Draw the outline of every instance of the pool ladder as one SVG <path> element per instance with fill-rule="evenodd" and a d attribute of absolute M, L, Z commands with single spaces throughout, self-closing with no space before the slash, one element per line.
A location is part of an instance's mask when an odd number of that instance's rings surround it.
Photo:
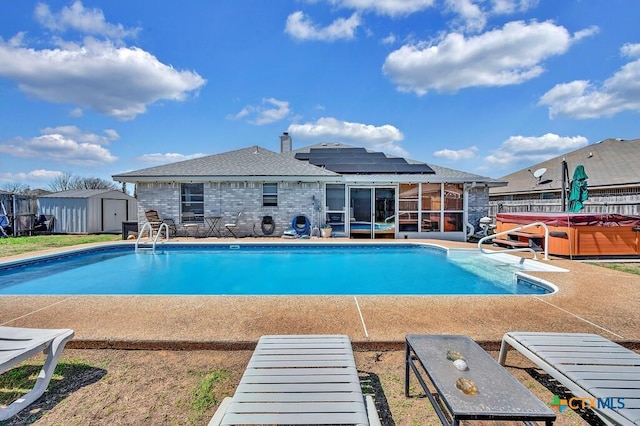
<path fill-rule="evenodd" d="M 143 225 L 143 226 L 139 233 L 138 237 L 135 244 L 135 251 L 137 252 L 140 250 L 151 250 L 154 254 L 156 248 L 157 242 L 161 235 L 163 230 L 164 230 L 165 239 L 169 240 L 169 229 L 167 223 L 161 223 L 154 239 L 153 234 L 153 229 L 150 223 L 148 222 Z M 151 237 L 153 240 L 151 247 L 141 247 L 140 242 L 145 232 L 147 231 L 150 239 Z"/>

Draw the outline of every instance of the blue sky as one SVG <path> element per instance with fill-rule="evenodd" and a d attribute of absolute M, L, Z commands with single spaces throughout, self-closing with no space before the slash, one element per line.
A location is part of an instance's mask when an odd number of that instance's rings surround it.
<path fill-rule="evenodd" d="M 637 24 L 640 3 L 635 0 L 211 0 L 169 1 L 46 1 L 6 0 L 0 4 L 0 188 L 13 182 L 44 189 L 60 173 L 111 180 L 110 175 L 180 160 L 257 145 L 277 151 L 281 132 L 289 131 L 295 148 L 319 142 L 341 142 L 496 178 L 606 138 L 640 138 L 640 31 Z"/>

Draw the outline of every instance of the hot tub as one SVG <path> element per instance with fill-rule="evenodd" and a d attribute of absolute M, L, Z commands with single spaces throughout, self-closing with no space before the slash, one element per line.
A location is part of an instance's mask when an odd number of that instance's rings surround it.
<path fill-rule="evenodd" d="M 595 256 L 640 256 L 640 217 L 611 214 L 579 213 L 498 213 L 496 219 L 496 232 L 498 233 L 536 222 L 541 222 L 548 226 L 550 232 L 548 253 L 561 256 Z M 524 231 L 533 232 L 531 228 Z M 542 232 L 541 228 L 536 232 Z"/>

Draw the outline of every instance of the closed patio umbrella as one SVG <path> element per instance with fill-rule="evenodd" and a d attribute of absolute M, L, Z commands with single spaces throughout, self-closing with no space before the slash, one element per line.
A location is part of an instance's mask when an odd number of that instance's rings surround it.
<path fill-rule="evenodd" d="M 588 176 L 587 176 L 583 165 L 578 165 L 574 172 L 570 190 L 568 212 L 578 212 L 584 207 L 584 203 L 588 198 L 587 182 Z"/>

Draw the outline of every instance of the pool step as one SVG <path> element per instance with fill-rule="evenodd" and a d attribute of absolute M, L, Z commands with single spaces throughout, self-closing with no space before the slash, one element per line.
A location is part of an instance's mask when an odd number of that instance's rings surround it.
<path fill-rule="evenodd" d="M 543 251 L 542 242 L 544 238 L 544 234 L 515 231 L 507 232 L 506 238 L 495 238 L 492 240 L 494 244 L 511 248 L 530 248 L 536 251 Z"/>

